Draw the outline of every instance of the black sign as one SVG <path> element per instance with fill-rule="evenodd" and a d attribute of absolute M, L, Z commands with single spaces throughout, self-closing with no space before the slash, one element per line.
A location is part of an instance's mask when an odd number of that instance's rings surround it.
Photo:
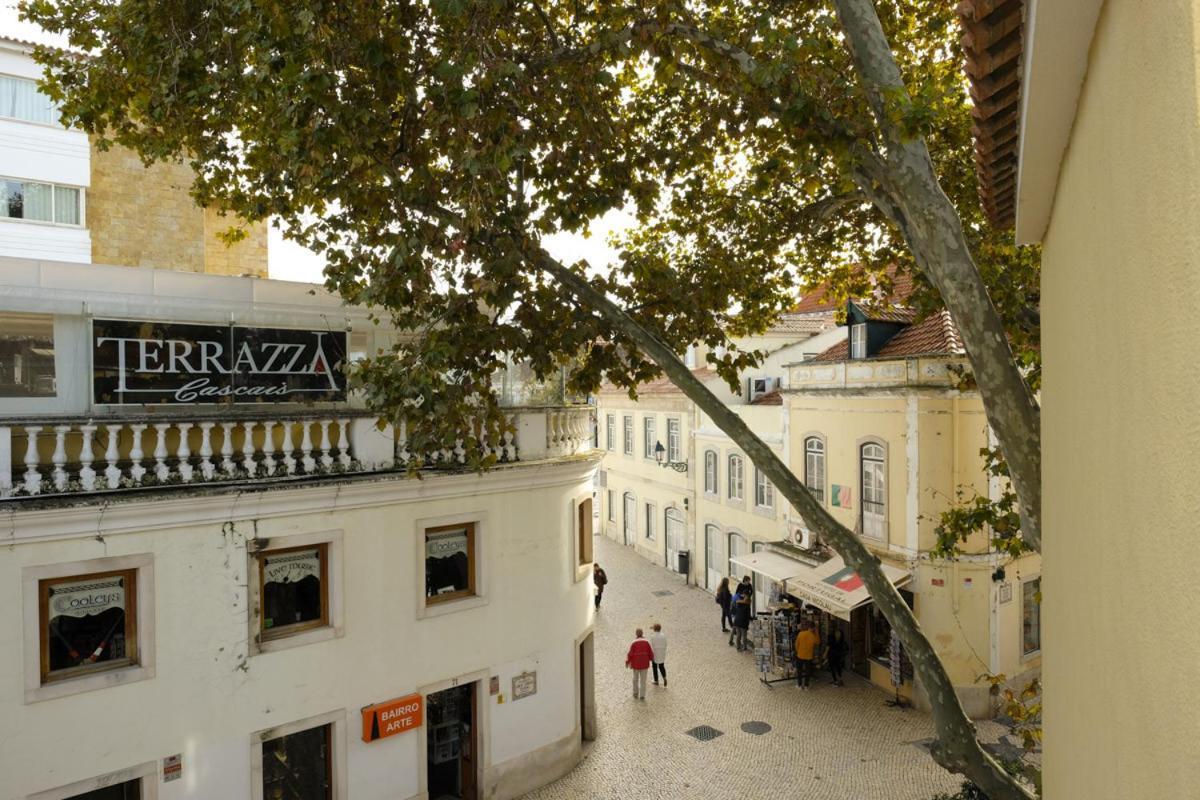
<path fill-rule="evenodd" d="M 99 404 L 179 404 L 337 401 L 345 398 L 346 383 L 342 368 L 348 339 L 345 332 L 106 320 L 93 321 L 93 400 Z"/>

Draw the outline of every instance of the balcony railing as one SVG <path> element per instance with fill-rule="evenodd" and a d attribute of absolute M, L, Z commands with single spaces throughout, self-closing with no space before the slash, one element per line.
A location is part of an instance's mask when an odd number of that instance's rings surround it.
<path fill-rule="evenodd" d="M 415 453 L 409 446 L 404 427 L 378 426 L 376 417 L 359 411 L 333 414 L 196 416 L 192 417 L 124 417 L 119 419 L 51 418 L 0 421 L 0 498 L 58 495 L 163 486 L 283 480 L 317 476 L 374 472 L 399 468 L 456 469 L 468 462 L 460 441 L 453 448 Z M 501 463 L 561 458 L 586 452 L 591 446 L 591 408 L 586 406 L 512 409 L 515 431 L 485 447 Z"/>

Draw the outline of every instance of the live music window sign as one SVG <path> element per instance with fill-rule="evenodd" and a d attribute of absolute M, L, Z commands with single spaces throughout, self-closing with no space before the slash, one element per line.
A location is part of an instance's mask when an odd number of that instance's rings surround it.
<path fill-rule="evenodd" d="M 184 404 L 337 401 L 345 399 L 346 383 L 342 367 L 348 343 L 345 331 L 320 331 L 137 321 L 93 320 L 93 401 L 98 404 Z"/>

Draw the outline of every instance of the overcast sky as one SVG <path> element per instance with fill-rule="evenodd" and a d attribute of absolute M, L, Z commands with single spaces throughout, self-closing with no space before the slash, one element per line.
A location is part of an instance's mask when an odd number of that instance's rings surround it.
<path fill-rule="evenodd" d="M 629 226 L 633 220 L 629 215 L 615 211 L 593 224 L 591 238 L 572 235 L 561 235 L 548 238 L 545 242 L 547 248 L 555 257 L 569 263 L 583 257 L 596 266 L 607 264 L 615 258 L 616 252 L 605 243 L 610 232 Z M 323 259 L 311 252 L 283 239 L 280 232 L 272 227 L 270 231 L 269 250 L 269 275 L 275 279 L 320 282 Z M 66 44 L 61 39 L 46 34 L 37 27 L 19 20 L 15 0 L 0 0 L 0 35 L 51 44 Z"/>

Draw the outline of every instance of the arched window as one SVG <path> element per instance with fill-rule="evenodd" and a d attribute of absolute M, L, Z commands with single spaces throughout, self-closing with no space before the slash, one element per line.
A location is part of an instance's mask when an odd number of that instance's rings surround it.
<path fill-rule="evenodd" d="M 732 500 L 744 501 L 744 470 L 743 459 L 737 455 L 731 455 L 728 460 L 728 498 Z"/>
<path fill-rule="evenodd" d="M 866 443 L 860 446 L 861 480 L 861 526 L 863 535 L 883 540 L 887 537 L 886 514 L 886 452 L 882 445 L 875 443 Z"/>
<path fill-rule="evenodd" d="M 624 544 L 632 544 L 636 536 L 636 518 L 637 512 L 635 496 L 630 491 L 623 494 L 623 522 Z"/>
<path fill-rule="evenodd" d="M 733 562 L 734 558 L 747 553 L 749 549 L 747 541 L 744 536 L 738 533 L 728 533 L 728 577 L 740 580 L 739 569 Z"/>
<path fill-rule="evenodd" d="M 805 485 L 819 502 L 824 503 L 825 473 L 825 443 L 820 437 L 810 436 L 805 439 L 804 447 L 805 453 Z"/>
<path fill-rule="evenodd" d="M 705 553 L 706 575 L 706 589 L 715 592 L 723 575 L 719 569 L 720 563 L 720 529 L 717 525 L 709 524 L 705 526 Z"/>
<path fill-rule="evenodd" d="M 679 552 L 685 549 L 684 535 L 685 523 L 683 513 L 675 508 L 668 508 L 665 512 L 665 552 L 667 568 L 673 571 L 679 571 L 678 556 Z"/>
<path fill-rule="evenodd" d="M 718 494 L 718 461 L 716 452 L 711 450 L 705 451 L 704 462 L 704 490 L 706 494 L 714 495 Z"/>

